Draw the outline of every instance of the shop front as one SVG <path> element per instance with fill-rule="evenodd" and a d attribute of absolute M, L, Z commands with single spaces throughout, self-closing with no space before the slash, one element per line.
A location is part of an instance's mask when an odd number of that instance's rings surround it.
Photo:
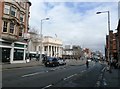
<path fill-rule="evenodd" d="M 16 42 L 14 44 L 13 52 L 12 57 L 13 55 L 13 60 L 12 58 L 11 63 L 26 63 L 25 56 L 26 56 L 27 44 L 28 43 Z"/>
<path fill-rule="evenodd" d="M 26 63 L 25 56 L 26 56 L 27 44 L 28 43 L 18 42 L 10 42 L 2 40 L 1 44 L 2 43 L 1 45 L 0 43 L 1 55 L 1 62 L 4 63 Z"/>
<path fill-rule="evenodd" d="M 0 44 L 1 58 L 1 62 L 4 63 L 10 63 L 11 55 L 11 50 L 12 46 L 11 48 L 12 43 L 10 42 L 5 41 L 1 40 L 0 43 L 2 44 Z"/>

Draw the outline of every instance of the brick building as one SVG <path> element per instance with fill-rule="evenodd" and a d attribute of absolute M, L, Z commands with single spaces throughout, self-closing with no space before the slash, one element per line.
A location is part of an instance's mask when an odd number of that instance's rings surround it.
<path fill-rule="evenodd" d="M 120 66 L 120 18 L 118 23 L 117 30 L 117 48 L 118 56 L 117 54 L 118 57 L 118 61 Z"/>
<path fill-rule="evenodd" d="M 24 33 L 27 33 L 29 28 L 29 16 L 30 12 L 29 11 L 31 4 L 28 0 L 25 0 L 25 2 L 19 0 L 19 2 L 16 0 L 12 1 L 14 0 L 8 0 L 7 2 L 3 0 L 1 0 L 0 3 L 0 48 L 2 53 L 1 53 L 2 55 L 1 62 L 16 63 L 21 63 L 25 62 L 25 58 L 27 47 L 27 43 L 25 39 L 24 38 Z"/>
<path fill-rule="evenodd" d="M 106 45 L 105 52 L 107 61 L 109 61 L 108 58 L 108 47 L 110 47 L 109 50 L 110 57 L 113 57 L 113 59 L 118 60 L 117 55 L 117 33 L 113 33 L 112 29 L 109 33 L 110 34 L 106 36 Z M 110 36 L 110 45 L 108 42 L 108 36 Z"/>

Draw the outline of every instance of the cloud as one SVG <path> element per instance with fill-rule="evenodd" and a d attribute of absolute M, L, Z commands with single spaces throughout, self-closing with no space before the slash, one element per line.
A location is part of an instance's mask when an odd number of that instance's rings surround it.
<path fill-rule="evenodd" d="M 51 19 L 48 21 L 44 21 L 43 26 L 43 34 L 45 35 L 49 35 L 55 37 L 55 34 L 57 34 L 58 38 L 59 38 L 64 41 L 63 42 L 64 46 L 66 44 L 78 44 L 82 46 L 92 48 L 90 49 L 96 50 L 96 49 L 104 51 L 105 39 L 105 37 L 107 33 L 107 13 L 103 13 L 99 15 L 96 14 L 97 11 L 104 11 L 108 10 L 112 13 L 110 13 L 111 19 L 111 28 L 112 30 L 116 29 L 118 20 L 117 12 L 117 3 L 103 2 L 39 2 L 31 0 L 32 3 L 31 10 L 30 25 L 32 26 L 36 26 L 40 32 L 40 20 L 44 18 L 48 17 Z"/>

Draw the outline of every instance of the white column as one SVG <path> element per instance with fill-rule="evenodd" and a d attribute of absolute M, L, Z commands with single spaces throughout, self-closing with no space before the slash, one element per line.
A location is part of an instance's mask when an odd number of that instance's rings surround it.
<path fill-rule="evenodd" d="M 55 45 L 55 58 L 57 55 L 56 56 L 57 53 L 57 47 Z"/>
<path fill-rule="evenodd" d="M 51 47 L 51 58 L 52 56 L 52 51 L 53 53 L 52 48 L 52 44 Z"/>
<path fill-rule="evenodd" d="M 58 57 L 58 47 L 56 45 L 56 57 Z"/>
<path fill-rule="evenodd" d="M 23 60 L 25 63 L 26 52 L 27 48 L 26 50 L 26 45 L 24 45 L 24 49 Z"/>
<path fill-rule="evenodd" d="M 48 54 L 47 54 L 49 57 L 49 44 L 48 47 L 48 51 L 47 49 L 48 53 L 47 51 Z"/>
<path fill-rule="evenodd" d="M 14 44 L 13 42 L 11 46 L 12 46 L 10 53 L 10 63 L 12 63 L 14 58 Z"/>
<path fill-rule="evenodd" d="M 59 45 L 59 55 L 61 58 L 61 49 Z"/>
<path fill-rule="evenodd" d="M 43 54 L 45 54 L 44 50 L 44 46 L 42 46 L 42 50 Z"/>
<path fill-rule="evenodd" d="M 58 57 L 60 57 L 60 47 L 58 45 Z"/>
<path fill-rule="evenodd" d="M 54 55 L 52 56 L 55 56 L 55 46 L 53 46 Z"/>

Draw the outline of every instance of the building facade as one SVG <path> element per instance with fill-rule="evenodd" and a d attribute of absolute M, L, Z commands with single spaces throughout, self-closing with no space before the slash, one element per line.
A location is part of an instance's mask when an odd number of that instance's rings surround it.
<path fill-rule="evenodd" d="M 120 18 L 118 23 L 117 30 L 117 48 L 118 56 L 117 54 L 119 66 L 120 66 Z"/>
<path fill-rule="evenodd" d="M 65 45 L 65 48 L 64 48 L 62 57 L 65 59 L 76 59 L 76 60 L 81 58 L 83 55 L 82 48 L 81 47 L 77 45 L 73 45 L 72 47 L 69 45 Z"/>
<path fill-rule="evenodd" d="M 63 50 L 62 46 L 63 44 L 62 41 L 60 39 L 54 38 L 50 36 L 45 36 L 43 39 L 43 50 L 46 55 L 47 53 L 47 56 L 56 57 L 62 57 L 62 48 Z"/>
<path fill-rule="evenodd" d="M 83 51 L 85 58 L 91 58 L 92 56 L 92 51 L 88 48 L 84 48 Z"/>
<path fill-rule="evenodd" d="M 117 33 L 113 33 L 113 31 L 112 30 L 109 32 L 109 35 L 106 36 L 106 50 L 105 53 L 106 53 L 106 59 L 107 59 L 107 61 L 110 61 L 108 60 L 108 47 L 111 47 L 109 48 L 110 50 L 109 51 L 109 53 L 111 57 L 110 58 L 112 57 L 114 59 L 118 60 L 117 56 L 118 52 L 117 52 Z M 110 44 L 108 45 L 108 36 L 110 36 Z M 110 45 L 110 46 L 109 46 Z"/>
<path fill-rule="evenodd" d="M 44 54 L 51 57 L 62 57 L 62 46 L 63 44 L 61 40 L 57 38 L 54 38 L 50 36 L 44 36 L 42 40 L 42 44 L 41 41 L 41 36 L 40 35 L 36 33 L 31 33 L 30 31 L 30 39 L 29 43 L 28 47 L 29 45 L 28 49 L 29 53 L 40 54 L 41 54 L 41 43 L 42 45 L 42 54 Z"/>
<path fill-rule="evenodd" d="M 118 62 L 120 67 L 120 0 L 118 3 L 118 18 L 119 22 L 118 20 L 117 33 L 117 37 L 118 35 L 117 40 L 117 47 L 118 51 L 117 49 L 118 53 Z"/>
<path fill-rule="evenodd" d="M 6 0 L 8 1 L 2 0 L 4 1 L 0 1 L 0 46 L 2 57 L 1 59 L 3 63 L 24 63 L 26 62 L 25 59 L 27 47 L 27 39 L 24 39 L 24 33 L 27 33 L 29 28 L 29 19 L 30 15 L 29 17 L 30 12 L 29 11 L 31 4 L 28 0 L 27 0 L 24 2 L 19 0 L 19 2 L 16 0 L 17 1 L 10 0 Z"/>

